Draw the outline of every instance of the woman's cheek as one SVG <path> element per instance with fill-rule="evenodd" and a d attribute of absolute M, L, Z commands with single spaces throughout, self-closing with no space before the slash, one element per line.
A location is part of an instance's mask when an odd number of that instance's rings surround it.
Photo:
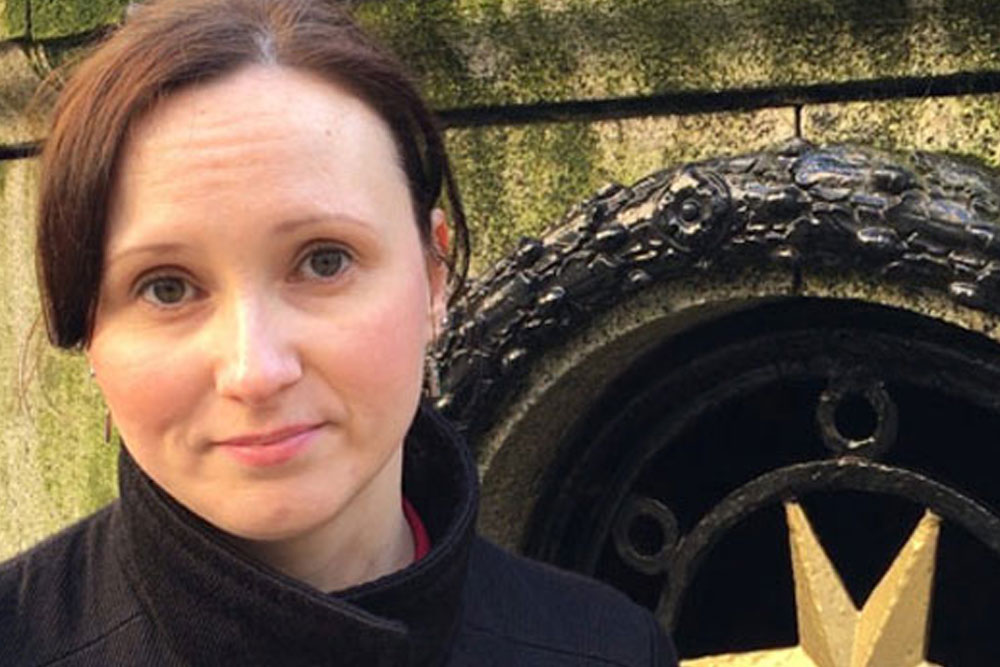
<path fill-rule="evenodd" d="M 174 341 L 173 345 L 156 345 L 148 336 L 144 343 L 128 342 L 115 343 L 114 339 L 102 340 L 95 369 L 98 381 L 112 414 L 115 424 L 130 448 L 147 448 L 159 446 L 173 430 L 183 430 L 197 414 L 197 400 L 205 388 L 198 389 L 200 384 L 205 384 L 203 372 L 199 372 L 198 365 L 186 350 L 182 341 Z"/>
<path fill-rule="evenodd" d="M 390 395 L 406 399 L 405 404 L 416 400 L 421 386 L 425 348 L 428 331 L 426 292 L 417 287 L 403 285 L 392 292 L 386 291 L 381 294 L 382 298 L 368 300 L 364 307 L 354 309 L 354 316 L 340 328 L 340 333 L 326 338 L 330 343 L 319 351 L 330 374 L 339 376 L 367 394 L 375 401 L 389 401 Z"/>

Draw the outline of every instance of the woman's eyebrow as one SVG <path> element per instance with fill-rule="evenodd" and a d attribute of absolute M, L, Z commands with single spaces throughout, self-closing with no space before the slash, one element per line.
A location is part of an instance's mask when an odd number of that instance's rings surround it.
<path fill-rule="evenodd" d="M 179 251 L 187 247 L 186 244 L 175 242 L 164 242 L 160 243 L 144 244 L 127 247 L 119 251 L 109 253 L 106 264 L 109 268 L 118 262 L 134 255 L 153 254 L 160 254 Z"/>
<path fill-rule="evenodd" d="M 364 231 L 375 233 L 377 227 L 371 222 L 343 213 L 330 214 L 312 215 L 288 219 L 278 224 L 275 228 L 276 233 L 286 234 L 308 226 L 328 224 L 346 225 L 360 228 Z"/>

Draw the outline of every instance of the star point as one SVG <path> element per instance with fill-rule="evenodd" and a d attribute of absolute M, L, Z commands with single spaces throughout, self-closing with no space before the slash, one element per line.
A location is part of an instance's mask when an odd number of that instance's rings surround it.
<path fill-rule="evenodd" d="M 925 660 L 930 603 L 940 519 L 928 510 L 860 611 L 854 604 L 800 505 L 791 501 L 785 504 L 794 581 L 799 642 L 795 647 L 702 657 L 682 661 L 683 667 L 805 667 L 938 667 Z"/>

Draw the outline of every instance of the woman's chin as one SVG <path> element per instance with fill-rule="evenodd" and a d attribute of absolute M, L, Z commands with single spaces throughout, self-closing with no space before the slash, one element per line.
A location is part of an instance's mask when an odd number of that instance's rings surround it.
<path fill-rule="evenodd" d="M 317 501 L 288 501 L 280 502 L 248 499 L 231 503 L 222 503 L 209 508 L 191 508 L 195 513 L 220 530 L 238 539 L 256 542 L 273 542 L 293 540 L 316 531 L 319 526 L 329 523 L 338 513 L 336 503 L 325 504 L 326 510 L 320 513 Z"/>

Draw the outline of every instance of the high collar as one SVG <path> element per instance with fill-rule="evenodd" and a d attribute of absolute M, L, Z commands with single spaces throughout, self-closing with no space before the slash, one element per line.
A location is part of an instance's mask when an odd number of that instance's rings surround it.
<path fill-rule="evenodd" d="M 476 474 L 467 449 L 447 423 L 429 409 L 421 408 L 407 438 L 404 450 L 404 492 L 421 515 L 433 544 L 429 555 L 407 568 L 365 584 L 334 594 L 325 594 L 247 557 L 233 548 L 222 532 L 178 504 L 141 471 L 123 447 L 119 462 L 120 526 L 116 533 L 116 546 L 123 569 L 148 615 L 182 663 L 201 665 L 281 665 L 290 667 L 324 665 L 421 666 L 443 663 L 458 623 L 460 602 L 477 506 Z"/>

